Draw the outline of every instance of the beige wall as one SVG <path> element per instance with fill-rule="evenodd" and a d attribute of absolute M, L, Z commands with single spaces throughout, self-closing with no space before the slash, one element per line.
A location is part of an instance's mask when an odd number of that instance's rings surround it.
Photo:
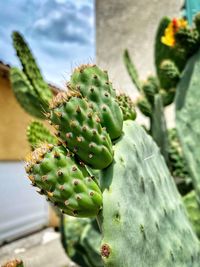
<path fill-rule="evenodd" d="M 154 73 L 154 64 L 153 51 L 155 34 L 160 18 L 166 15 L 172 17 L 180 15 L 180 8 L 182 5 L 183 0 L 155 0 L 151 1 L 147 0 L 96 0 L 96 25 L 97 63 L 108 70 L 116 88 L 127 91 L 134 99 L 138 91 L 133 90 L 133 86 L 123 64 L 122 54 L 125 48 L 128 48 L 133 59 L 138 69 L 141 79 L 145 79 L 148 73 Z M 171 108 L 168 112 L 169 124 L 173 124 L 173 116 Z"/>
<path fill-rule="evenodd" d="M 34 119 L 34 118 L 27 114 L 19 105 L 12 91 L 11 86 L 9 79 L 9 69 L 3 65 L 0 65 L 0 160 L 23 160 L 26 155 L 30 150 L 30 148 L 26 139 L 26 129 L 29 122 Z"/>

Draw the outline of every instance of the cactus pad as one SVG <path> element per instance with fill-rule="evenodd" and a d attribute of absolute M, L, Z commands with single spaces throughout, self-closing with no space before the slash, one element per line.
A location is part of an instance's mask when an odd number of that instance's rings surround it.
<path fill-rule="evenodd" d="M 85 167 L 77 163 L 72 155 L 62 146 L 55 146 L 48 144 L 44 144 L 29 155 L 26 160 L 27 163 L 26 170 L 33 185 L 38 187 L 41 189 L 40 193 L 46 195 L 49 200 L 60 208 L 65 213 L 72 216 L 83 217 L 91 217 L 97 215 L 102 205 L 102 197 L 100 189 L 94 180 L 90 177 L 85 168 Z"/>
<path fill-rule="evenodd" d="M 20 105 L 25 111 L 31 115 L 41 119 L 44 119 L 45 117 L 42 111 L 43 107 L 42 103 L 41 103 L 39 98 L 35 92 L 34 89 L 24 73 L 17 68 L 11 68 L 10 73 L 10 79 L 12 87 L 14 94 Z"/>
<path fill-rule="evenodd" d="M 60 93 L 53 99 L 51 107 L 50 115 L 50 119 L 57 129 L 60 137 L 65 143 L 69 150 L 73 152 L 85 163 L 91 166 L 95 169 L 101 169 L 106 167 L 112 162 L 113 158 L 112 144 L 109 136 L 106 130 L 101 127 L 100 120 L 96 113 L 91 108 L 89 104 L 85 99 L 81 98 L 80 94 L 76 93 Z"/>
<path fill-rule="evenodd" d="M 142 128 L 132 121 L 125 121 L 123 129 L 124 134 L 114 147 L 115 156 L 112 165 L 102 172 L 101 185 L 103 192 L 103 239 L 101 249 L 101 253 L 106 267 L 133 267 L 149 266 L 153 267 L 158 266 L 167 267 L 171 266 L 176 267 L 199 267 L 200 255 L 199 241 L 193 232 L 186 216 L 185 211 L 173 180 L 159 151 L 152 139 Z"/>
<path fill-rule="evenodd" d="M 161 63 L 159 71 L 160 75 L 160 83 L 162 88 L 166 89 L 175 88 L 180 78 L 180 73 L 174 62 L 173 62 L 170 60 L 165 60 Z"/>
<path fill-rule="evenodd" d="M 83 65 L 76 69 L 75 69 L 71 77 L 70 83 L 68 85 L 69 89 L 77 91 L 81 93 L 83 97 L 86 97 L 89 101 L 93 110 L 99 114 L 100 120 L 102 127 L 105 127 L 110 136 L 111 139 L 116 139 L 122 134 L 123 116 L 121 110 L 118 105 L 116 101 L 116 93 L 111 84 L 109 80 L 107 72 L 103 71 L 95 65 Z"/>
<path fill-rule="evenodd" d="M 45 81 L 44 81 L 39 68 L 37 65 L 36 61 L 33 56 L 30 49 L 20 33 L 18 32 L 13 32 L 12 36 L 13 40 L 13 44 L 15 48 L 17 55 L 19 58 L 23 67 L 23 71 L 34 88 L 37 95 L 38 95 L 45 106 L 46 107 L 48 103 L 51 99 L 52 97 L 52 93 Z"/>
<path fill-rule="evenodd" d="M 130 97 L 128 95 L 124 94 L 121 94 L 116 97 L 118 98 L 116 98 L 119 105 L 122 111 L 123 115 L 123 120 L 134 120 L 136 119 L 136 115 L 135 106 L 132 101 Z"/>

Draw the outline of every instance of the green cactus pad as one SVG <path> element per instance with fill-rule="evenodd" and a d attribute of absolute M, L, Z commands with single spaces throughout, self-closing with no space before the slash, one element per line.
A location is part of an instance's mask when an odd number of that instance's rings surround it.
<path fill-rule="evenodd" d="M 159 86 L 157 78 L 153 76 L 149 76 L 145 82 L 144 83 L 143 81 L 142 90 L 144 93 L 147 99 L 152 106 L 154 103 L 154 97 L 156 93 L 157 95 L 159 88 Z"/>
<path fill-rule="evenodd" d="M 46 109 L 48 103 L 51 99 L 53 95 L 50 89 L 43 79 L 43 78 L 35 60 L 27 44 L 23 38 L 23 36 L 18 32 L 13 32 L 12 36 L 13 40 L 13 43 L 14 47 L 23 67 L 23 70 L 31 84 L 32 84 L 37 95 L 39 96 L 45 107 Z"/>
<path fill-rule="evenodd" d="M 31 147 L 31 148 L 35 148 L 46 142 L 46 143 L 55 144 L 58 142 L 57 138 L 53 135 L 50 132 L 44 125 L 44 124 L 38 121 L 32 121 L 28 126 L 26 132 L 28 141 Z"/>
<path fill-rule="evenodd" d="M 101 192 L 97 184 L 89 175 L 84 166 L 77 163 L 72 155 L 62 146 L 55 146 L 47 144 L 43 144 L 40 148 L 38 148 L 29 155 L 26 160 L 27 165 L 26 170 L 33 184 L 41 189 L 40 193 L 46 195 L 50 201 L 60 208 L 65 213 L 72 216 L 81 217 L 91 217 L 96 216 L 100 209 L 102 204 L 102 197 Z"/>
<path fill-rule="evenodd" d="M 199 267 L 200 257 L 200 252 L 199 241 L 192 230 L 186 215 L 185 211 L 173 180 L 160 153 L 158 148 L 147 133 L 133 121 L 125 121 L 123 129 L 124 134 L 114 147 L 115 156 L 112 165 L 102 172 L 101 183 L 101 187 L 103 191 L 103 222 L 102 226 L 103 232 L 103 239 L 101 249 L 101 254 L 103 258 L 105 267 L 181 267 Z"/>
<path fill-rule="evenodd" d="M 95 65 L 83 65 L 78 68 L 74 70 L 73 74 L 71 76 L 70 82 L 68 85 L 69 89 L 80 92 L 82 95 L 88 99 L 94 111 L 98 112 L 100 119 L 102 127 L 106 127 L 106 129 L 109 134 L 111 139 L 116 139 L 122 134 L 123 116 L 121 110 L 118 105 L 116 101 L 116 93 L 111 84 L 109 80 L 107 72 L 103 71 Z"/>
<path fill-rule="evenodd" d="M 146 117 L 151 117 L 152 115 L 152 107 L 148 100 L 147 100 L 145 96 L 142 96 L 138 98 L 137 102 L 137 106 L 143 115 L 148 116 Z"/>
<path fill-rule="evenodd" d="M 17 100 L 22 108 L 28 113 L 33 116 L 37 118 L 44 119 L 45 117 L 43 111 L 43 106 L 39 98 L 35 92 L 34 89 L 27 78 L 24 73 L 17 68 L 11 68 L 10 73 L 10 78 L 12 89 L 14 93 Z"/>
<path fill-rule="evenodd" d="M 176 92 L 176 88 L 170 88 L 172 89 L 168 89 L 167 92 L 165 89 L 161 89 L 160 88 L 159 93 L 161 96 L 164 107 L 169 105 L 173 103 L 175 96 Z"/>
<path fill-rule="evenodd" d="M 181 79 L 177 87 L 176 100 L 176 126 L 178 135 L 183 151 L 183 155 L 186 160 L 189 172 L 200 204 L 200 162 L 199 164 L 200 154 L 199 144 L 200 136 L 200 126 L 199 122 L 200 114 L 200 104 L 199 106 L 200 92 L 199 88 L 200 80 L 200 75 L 199 77 L 200 69 L 200 51 L 192 57 L 188 62 L 184 71 Z"/>
<path fill-rule="evenodd" d="M 161 63 L 159 72 L 160 74 L 160 83 L 162 88 L 166 89 L 170 89 L 176 87 L 177 84 L 180 78 L 180 73 L 178 69 L 174 63 L 170 60 L 165 60 Z"/>
<path fill-rule="evenodd" d="M 135 106 L 131 99 L 128 95 L 124 94 L 121 94 L 117 96 L 116 99 L 122 111 L 123 114 L 123 118 L 124 122 L 126 120 L 134 120 L 136 119 L 136 115 Z"/>
<path fill-rule="evenodd" d="M 51 122 L 55 125 L 58 130 L 59 135 L 62 140 L 65 141 L 65 145 L 81 159 L 85 163 L 89 165 L 95 169 L 101 169 L 106 167 L 112 162 L 113 158 L 112 144 L 109 136 L 106 130 L 101 127 L 100 120 L 96 113 L 91 108 L 86 100 L 82 98 L 79 94 L 75 93 L 68 94 L 64 93 L 60 93 L 54 98 L 52 102 L 50 114 L 50 118 Z"/>

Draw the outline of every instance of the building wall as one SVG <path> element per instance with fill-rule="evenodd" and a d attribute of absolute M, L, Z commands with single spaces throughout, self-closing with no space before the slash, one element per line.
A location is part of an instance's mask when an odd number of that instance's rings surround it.
<path fill-rule="evenodd" d="M 34 118 L 29 115 L 21 108 L 16 99 L 13 93 L 9 79 L 9 69 L 5 66 L 0 64 L 0 116 L 1 120 L 0 127 L 0 160 L 23 160 L 26 155 L 30 150 L 26 137 L 26 130 L 27 126 Z"/>
<path fill-rule="evenodd" d="M 151 1 L 147 0 L 96 0 L 96 45 L 97 63 L 109 71 L 111 79 L 112 79 L 116 89 L 128 92 L 134 99 L 138 93 L 134 88 L 124 66 L 122 57 L 124 49 L 127 48 L 130 52 L 142 80 L 149 74 L 155 72 L 154 67 L 153 49 L 154 47 L 154 39 L 157 27 L 160 20 L 163 16 L 175 17 L 180 15 L 180 11 L 183 1 L 181 0 L 155 0 Z M 169 108 L 168 113 L 169 120 L 173 122 L 173 112 Z"/>

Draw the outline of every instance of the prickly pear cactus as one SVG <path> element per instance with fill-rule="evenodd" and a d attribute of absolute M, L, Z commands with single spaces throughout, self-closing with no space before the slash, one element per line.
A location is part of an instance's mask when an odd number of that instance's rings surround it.
<path fill-rule="evenodd" d="M 127 95 L 123 93 L 123 94 L 118 95 L 116 99 L 118 104 L 120 107 L 122 111 L 123 115 L 123 120 L 134 120 L 136 119 L 136 115 L 135 106 L 130 97 Z"/>
<path fill-rule="evenodd" d="M 94 111 L 98 113 L 102 127 L 105 127 L 112 140 L 117 138 L 122 134 L 123 116 L 121 110 L 116 102 L 116 93 L 112 86 L 108 76 L 107 72 L 103 71 L 95 65 L 81 65 L 79 68 L 75 69 L 71 77 L 70 82 L 68 85 L 69 89 L 80 92 L 82 96 L 87 98 L 90 102 L 91 107 Z"/>
<path fill-rule="evenodd" d="M 170 60 L 163 60 L 160 66 L 159 72 L 160 74 L 159 79 L 160 77 L 160 84 L 162 88 L 169 89 L 174 88 L 177 84 L 180 78 L 180 73 L 174 62 Z"/>
<path fill-rule="evenodd" d="M 38 97 L 33 87 L 29 81 L 24 73 L 17 68 L 11 68 L 10 73 L 10 78 L 13 91 L 16 98 L 23 109 L 28 113 L 33 116 L 37 118 L 44 119 L 45 117 L 43 112 L 42 111 L 42 104 L 38 98 Z"/>
<path fill-rule="evenodd" d="M 43 78 L 35 60 L 27 44 L 23 38 L 23 36 L 18 32 L 13 32 L 12 36 L 13 40 L 13 44 L 17 54 L 23 67 L 23 71 L 34 88 L 37 94 L 43 102 L 43 105 L 48 105 L 48 103 L 51 99 L 52 97 L 52 93 L 50 89 L 43 79 Z"/>
<path fill-rule="evenodd" d="M 106 167 L 112 162 L 113 158 L 112 144 L 109 136 L 106 129 L 102 128 L 100 123 L 100 119 L 90 106 L 88 102 L 84 99 L 79 94 L 75 93 L 60 93 L 54 98 L 51 106 L 50 111 L 49 117 L 51 121 L 57 127 L 59 137 L 64 141 L 66 146 L 73 152 L 77 154 L 80 159 L 95 169 L 101 169 Z"/>
<path fill-rule="evenodd" d="M 152 107 L 148 100 L 147 100 L 145 96 L 141 95 L 143 96 L 140 96 L 137 100 L 137 106 L 143 115 L 147 116 L 147 117 L 151 118 L 152 114 Z"/>
<path fill-rule="evenodd" d="M 27 157 L 26 161 L 27 163 L 26 170 L 33 185 L 38 187 L 41 189 L 40 193 L 46 195 L 48 199 L 61 209 L 65 213 L 72 216 L 83 217 L 93 217 L 97 215 L 102 205 L 102 197 L 101 192 L 98 186 L 91 176 L 88 173 L 84 166 L 78 163 L 72 155 L 62 146 L 55 146 L 47 144 L 44 144 L 35 150 Z"/>
<path fill-rule="evenodd" d="M 46 128 L 44 124 L 38 121 L 32 121 L 28 126 L 26 132 L 28 141 L 32 149 L 36 148 L 42 144 L 43 143 L 56 144 L 58 143 L 58 139 L 52 134 L 50 133 L 49 129 Z"/>
<path fill-rule="evenodd" d="M 103 193 L 103 221 L 102 225 L 103 233 L 103 239 L 101 249 L 101 253 L 106 267 L 138 267 L 145 266 L 153 267 L 157 266 L 168 267 L 198 267 L 200 260 L 200 252 L 199 243 L 186 217 L 185 211 L 175 185 L 163 159 L 160 155 L 158 148 L 152 140 L 145 132 L 142 128 L 132 121 L 125 121 L 124 125 L 122 138 L 114 145 L 114 160 L 111 166 L 102 172 L 101 182 L 101 186 Z"/>
<path fill-rule="evenodd" d="M 198 53 L 191 58 L 186 66 L 181 78 L 180 82 L 177 87 L 176 102 L 176 125 L 178 134 L 181 144 L 183 151 L 184 156 L 187 162 L 189 170 L 196 192 L 199 202 L 200 200 L 200 161 L 199 163 L 200 155 L 200 149 L 199 145 L 200 135 L 200 126 L 199 122 L 200 114 L 200 110 L 198 100 L 200 97 L 200 92 L 199 87 L 200 81 L 199 77 L 200 69 L 200 50 Z"/>
<path fill-rule="evenodd" d="M 142 86 L 142 90 L 144 93 L 147 99 L 152 106 L 154 103 L 154 98 L 155 94 L 157 94 L 159 90 L 159 86 L 157 78 L 153 76 L 149 76 L 146 81 L 143 82 Z"/>

